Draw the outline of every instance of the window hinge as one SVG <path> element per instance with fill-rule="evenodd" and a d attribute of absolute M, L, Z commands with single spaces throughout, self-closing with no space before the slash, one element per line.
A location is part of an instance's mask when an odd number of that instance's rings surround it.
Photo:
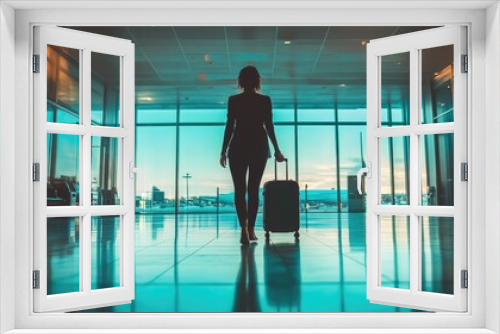
<path fill-rule="evenodd" d="M 466 163 L 461 163 L 461 181 L 468 181 L 468 164 Z"/>
<path fill-rule="evenodd" d="M 38 270 L 34 270 L 33 273 L 33 278 L 32 276 L 33 282 L 33 286 L 32 284 L 33 289 L 40 289 L 40 271 Z"/>
<path fill-rule="evenodd" d="M 463 289 L 467 289 L 468 287 L 468 271 L 466 270 L 461 270 L 461 288 Z"/>
<path fill-rule="evenodd" d="M 461 73 L 468 73 L 468 55 L 463 54 L 462 56 L 461 54 Z"/>
<path fill-rule="evenodd" d="M 33 164 L 32 177 L 33 181 L 38 182 L 40 181 L 40 165 L 39 163 L 35 163 Z"/>
<path fill-rule="evenodd" d="M 33 73 L 40 73 L 40 55 L 36 54 L 34 54 L 33 57 Z"/>

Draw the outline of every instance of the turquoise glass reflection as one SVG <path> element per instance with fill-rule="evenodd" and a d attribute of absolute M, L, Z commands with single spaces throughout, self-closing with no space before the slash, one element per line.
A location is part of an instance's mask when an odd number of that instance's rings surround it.
<path fill-rule="evenodd" d="M 380 57 L 381 69 L 381 94 L 380 98 L 381 118 L 382 126 L 410 125 L 409 112 L 410 78 L 410 52 L 403 52 L 405 53 L 393 54 Z"/>
<path fill-rule="evenodd" d="M 410 218 L 407 216 L 380 216 L 380 232 L 381 282 L 381 286 L 402 289 L 410 289 Z"/>
<path fill-rule="evenodd" d="M 292 109 L 278 109 L 274 108 L 272 112 L 273 114 L 273 121 L 276 122 L 290 122 L 294 121 L 294 110 Z"/>
<path fill-rule="evenodd" d="M 93 290 L 120 286 L 120 261 L 121 243 L 120 236 L 121 224 L 119 216 L 103 216 L 101 217 L 92 217 L 91 225 L 91 287 Z"/>
<path fill-rule="evenodd" d="M 135 233 L 135 254 L 136 264 L 135 299 L 128 304 L 91 310 L 87 312 L 320 312 L 415 312 L 415 310 L 369 303 L 366 297 L 366 232 L 365 213 L 321 213 L 301 215 L 301 236 L 297 243 L 290 233 L 272 233 L 269 244 L 265 242 L 261 215 L 258 216 L 256 231 L 259 241 L 250 246 L 240 246 L 239 241 L 239 225 L 235 214 L 191 214 L 177 216 L 168 214 L 136 214 Z M 399 232 L 394 236 L 397 245 L 407 243 L 407 236 L 403 227 L 403 233 Z M 394 261 L 388 261 L 386 268 L 388 273 L 394 273 Z M 407 222 L 403 219 L 397 222 L 405 226 Z M 401 288 L 403 279 L 400 275 L 399 283 Z M 401 257 L 398 266 L 404 263 Z M 432 239 L 437 244 L 440 240 Z"/>
<path fill-rule="evenodd" d="M 380 185 L 380 200 L 382 205 L 410 205 L 409 163 L 410 141 L 410 136 L 402 136 L 400 137 L 388 137 L 380 138 L 381 156 Z"/>
<path fill-rule="evenodd" d="M 422 176 L 421 180 L 422 184 L 422 205 L 437 206 L 454 206 L 454 133 L 448 134 L 426 135 L 421 135 L 421 146 Z"/>
<path fill-rule="evenodd" d="M 80 219 L 77 217 L 64 217 L 60 218 L 47 218 L 47 294 L 50 295 L 80 291 L 80 245 L 79 241 L 80 229 Z"/>
<path fill-rule="evenodd" d="M 454 90 L 454 59 L 454 48 L 452 44 L 447 46 L 443 46 L 421 50 L 422 76 L 422 85 L 421 89 L 422 95 L 422 123 L 426 124 L 452 122 L 454 121 L 454 104 L 453 100 Z"/>
<path fill-rule="evenodd" d="M 189 122 L 225 122 L 227 115 L 227 109 L 182 109 L 180 113 L 180 122 L 184 123 Z"/>
<path fill-rule="evenodd" d="M 48 133 L 46 137 L 47 139 L 47 206 L 75 206 L 80 204 L 80 193 L 79 189 L 80 171 L 80 137 L 76 135 L 56 134 Z"/>
<path fill-rule="evenodd" d="M 454 220 L 452 217 L 421 217 L 422 249 L 422 291 L 447 294 L 454 294 Z"/>
<path fill-rule="evenodd" d="M 151 124 L 172 123 L 176 123 L 176 109 L 162 109 L 146 108 L 142 108 L 137 110 L 136 124 Z"/>
<path fill-rule="evenodd" d="M 120 57 L 96 52 L 91 52 L 91 70 L 92 74 L 91 83 L 91 119 L 92 125 L 120 127 L 120 102 L 121 78 Z"/>
<path fill-rule="evenodd" d="M 91 201 L 92 205 L 119 205 L 121 196 L 121 183 L 120 175 L 121 175 L 120 138 L 91 136 L 91 177 L 92 181 L 91 190 Z"/>
<path fill-rule="evenodd" d="M 332 105 L 332 108 L 319 109 L 307 109 L 299 108 L 298 111 L 298 120 L 301 121 L 320 121 L 318 122 L 325 121 L 334 121 L 335 111 Z"/>

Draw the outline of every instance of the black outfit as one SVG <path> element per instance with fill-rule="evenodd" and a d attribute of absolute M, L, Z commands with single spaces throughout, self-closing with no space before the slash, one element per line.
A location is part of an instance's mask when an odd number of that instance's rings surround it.
<path fill-rule="evenodd" d="M 265 167 L 269 155 L 268 135 L 273 145 L 275 152 L 279 152 L 272 119 L 272 105 L 270 97 L 251 92 L 246 92 L 229 97 L 227 119 L 221 154 L 225 154 L 228 150 L 229 165 L 235 189 L 235 205 L 240 225 L 243 226 L 248 218 L 248 227 L 254 227 L 259 204 L 258 192 Z M 247 190 L 246 179 L 247 170 L 249 171 L 248 182 L 248 208 L 245 199 Z"/>

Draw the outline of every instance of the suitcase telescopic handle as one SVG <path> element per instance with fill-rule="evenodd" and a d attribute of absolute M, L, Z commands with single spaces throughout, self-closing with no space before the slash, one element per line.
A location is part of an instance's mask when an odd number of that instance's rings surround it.
<path fill-rule="evenodd" d="M 286 157 L 284 160 L 286 164 L 286 180 L 288 180 L 288 160 Z M 275 157 L 275 180 L 279 179 L 278 178 L 277 169 L 277 160 Z"/>

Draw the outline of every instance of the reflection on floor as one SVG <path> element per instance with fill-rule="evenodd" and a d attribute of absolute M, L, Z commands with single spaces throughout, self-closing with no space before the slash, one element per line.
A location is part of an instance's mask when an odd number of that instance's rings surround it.
<path fill-rule="evenodd" d="M 174 215 L 136 215 L 136 299 L 129 304 L 90 310 L 92 312 L 406 312 L 414 310 L 373 304 L 366 299 L 366 281 L 365 214 L 330 214 L 303 214 L 300 241 L 296 242 L 292 234 L 271 234 L 271 241 L 266 244 L 259 217 L 258 242 L 249 246 L 240 246 L 236 216 L 232 214 L 217 215 L 180 215 L 177 222 L 178 228 L 176 233 Z M 111 270 L 108 277 L 116 281 L 116 276 Z M 113 265 L 109 260 L 98 268 Z M 116 248 L 108 245 L 105 249 L 112 250 Z M 105 279 L 104 275 L 99 275 L 100 279 Z M 108 258 L 117 252 L 113 251 Z"/>

